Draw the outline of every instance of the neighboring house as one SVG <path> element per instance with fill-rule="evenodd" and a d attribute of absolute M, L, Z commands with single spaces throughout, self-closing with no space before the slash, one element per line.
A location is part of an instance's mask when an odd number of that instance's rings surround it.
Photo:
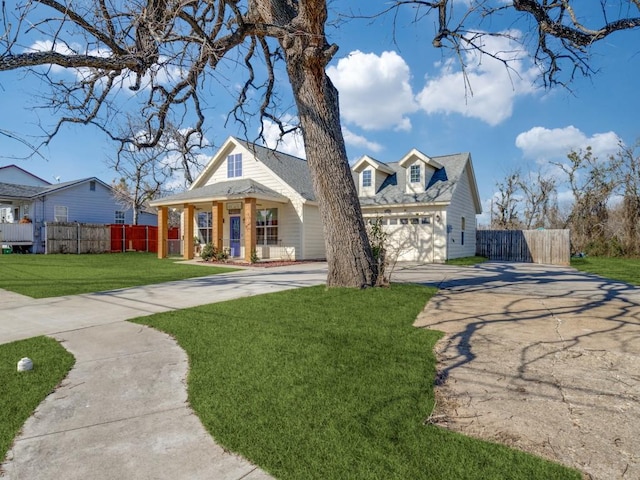
<path fill-rule="evenodd" d="M 132 209 L 127 209 L 117 202 L 109 185 L 94 177 L 61 183 L 51 184 L 13 165 L 0 168 L 0 225 L 0 243 L 28 246 L 33 245 L 32 252 L 37 253 L 44 252 L 44 230 L 46 222 L 70 222 L 104 224 L 127 224 L 132 222 L 133 214 Z M 16 238 L 17 227 L 8 227 L 26 217 L 31 221 L 32 231 L 30 238 Z M 139 223 L 145 225 L 157 225 L 157 216 L 154 214 L 139 215 Z M 20 229 L 26 228 L 20 224 Z"/>
<path fill-rule="evenodd" d="M 158 257 L 167 256 L 167 226 L 169 209 L 183 211 L 183 254 L 185 258 L 194 258 L 194 245 L 212 242 L 218 250 L 227 249 L 232 257 L 250 260 L 254 251 L 259 259 L 290 259 L 297 260 L 318 259 L 326 257 L 321 220 L 307 162 L 299 158 L 229 137 L 187 192 L 149 202 L 159 209 Z M 372 221 L 379 217 L 387 232 L 393 255 L 402 260 L 433 262 L 475 254 L 475 215 L 482 212 L 469 153 L 431 158 L 413 149 L 401 162 L 385 164 L 368 157 L 361 158 L 352 169 L 358 190 L 365 219 Z"/>
<path fill-rule="evenodd" d="M 397 162 L 383 163 L 365 155 L 351 168 L 357 187 L 364 218 L 370 222 L 379 219 L 386 234 L 388 253 L 392 260 L 426 262 L 443 262 L 449 259 L 476 255 L 476 215 L 482 213 L 480 200 L 470 154 L 466 153 L 444 156 L 430 157 L 414 149 Z"/>

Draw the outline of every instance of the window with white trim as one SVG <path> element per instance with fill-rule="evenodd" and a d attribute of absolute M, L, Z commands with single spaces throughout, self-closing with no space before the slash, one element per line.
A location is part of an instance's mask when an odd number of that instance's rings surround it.
<path fill-rule="evenodd" d="M 115 213 L 114 223 L 117 224 L 125 224 L 125 212 L 123 211 L 116 210 Z"/>
<path fill-rule="evenodd" d="M 227 177 L 230 178 L 242 177 L 242 153 L 232 154 L 227 157 Z"/>
<path fill-rule="evenodd" d="M 371 187 L 372 185 L 372 173 L 370 169 L 362 171 L 362 186 L 365 187 Z"/>
<path fill-rule="evenodd" d="M 68 222 L 68 207 L 64 206 L 54 206 L 54 222 Z"/>
<path fill-rule="evenodd" d="M 419 183 L 420 181 L 421 173 L 421 169 L 420 165 L 411 165 L 410 168 L 410 182 L 413 183 Z"/>
<path fill-rule="evenodd" d="M 464 245 L 465 235 L 465 228 L 466 226 L 465 217 L 461 217 L 461 245 Z"/>
<path fill-rule="evenodd" d="M 199 241 L 204 244 L 212 242 L 212 212 L 199 212 L 197 217 L 199 236 Z"/>
<path fill-rule="evenodd" d="M 256 236 L 256 245 L 278 245 L 278 208 L 272 208 L 270 209 L 257 209 Z"/>

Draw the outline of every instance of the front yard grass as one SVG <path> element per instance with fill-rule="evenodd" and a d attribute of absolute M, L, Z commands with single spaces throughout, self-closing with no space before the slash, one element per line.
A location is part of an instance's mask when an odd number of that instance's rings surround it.
<path fill-rule="evenodd" d="M 446 264 L 463 266 L 470 266 L 483 263 L 488 261 L 487 257 L 477 256 L 472 256 L 466 257 L 446 260 Z"/>
<path fill-rule="evenodd" d="M 395 285 L 391 287 L 360 290 L 312 287 L 247 298 L 135 319 L 137 323 L 149 325 L 173 335 L 189 355 L 188 393 L 190 403 L 217 442 L 242 455 L 280 479 L 527 479 L 580 479 L 579 472 L 503 446 L 472 439 L 426 423 L 434 404 L 433 386 L 436 364 L 433 348 L 441 333 L 413 327 L 412 322 L 437 289 L 415 285 Z"/>
<path fill-rule="evenodd" d="M 75 362 L 74 357 L 52 338 L 42 336 L 0 345 L 0 377 L 2 384 L 0 391 L 0 455 L 0 463 L 4 459 L 15 437 L 27 419 L 39 404 L 62 380 Z M 25 356 L 30 358 L 34 364 L 34 370 L 26 372 L 17 372 L 17 362 Z"/>
<path fill-rule="evenodd" d="M 41 298 L 103 291 L 165 282 L 215 274 L 235 270 L 228 268 L 181 264 L 174 259 L 158 259 L 156 254 L 148 253 L 131 252 L 129 253 L 69 255 L 61 254 L 35 255 L 23 254 L 0 255 L 0 288 L 35 298 Z"/>
<path fill-rule="evenodd" d="M 585 257 L 581 258 L 571 258 L 571 266 L 581 271 L 595 274 L 603 277 L 628 283 L 635 285 L 640 285 L 640 259 L 636 258 L 591 257 Z"/>

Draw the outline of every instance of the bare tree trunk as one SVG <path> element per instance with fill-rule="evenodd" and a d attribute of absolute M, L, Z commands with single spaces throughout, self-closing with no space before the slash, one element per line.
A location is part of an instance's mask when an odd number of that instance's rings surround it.
<path fill-rule="evenodd" d="M 308 71 L 297 62 L 289 61 L 289 76 L 298 104 L 298 109 L 307 155 L 323 225 L 329 270 L 327 281 L 327 286 L 341 286 L 362 287 L 375 285 L 375 272 L 373 258 L 365 228 L 357 193 L 348 162 L 339 120 L 338 96 L 336 90 L 322 69 L 322 78 Z"/>
<path fill-rule="evenodd" d="M 288 74 L 296 102 L 310 170 L 322 220 L 329 268 L 327 286 L 367 287 L 375 285 L 377 272 L 365 226 L 357 193 L 348 162 L 339 116 L 338 92 L 325 72 L 326 65 L 335 51 L 325 40 L 322 17 L 326 15 L 325 2 L 306 2 L 304 11 L 296 19 L 306 34 L 289 36 L 280 41 L 285 53 Z"/>

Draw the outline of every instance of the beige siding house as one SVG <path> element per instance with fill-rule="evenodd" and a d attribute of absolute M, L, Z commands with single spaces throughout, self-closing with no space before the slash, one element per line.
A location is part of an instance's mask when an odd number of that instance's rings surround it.
<path fill-rule="evenodd" d="M 309 260 L 326 258 L 320 218 L 307 165 L 305 160 L 249 143 L 233 137 L 229 137 L 192 185 L 188 191 L 151 202 L 159 211 L 159 257 L 167 256 L 167 229 L 168 209 L 180 209 L 183 213 L 183 254 L 185 258 L 193 258 L 197 244 L 213 243 L 218 250 L 226 249 L 232 258 L 250 260 L 253 252 L 261 259 Z"/>
<path fill-rule="evenodd" d="M 481 214 L 481 206 L 470 154 L 466 153 L 435 157 L 430 157 L 414 149 L 397 162 L 383 163 L 365 155 L 353 165 L 352 172 L 358 189 L 363 215 L 368 222 L 380 221 L 387 236 L 388 254 L 392 260 L 420 262 L 443 262 L 450 259 L 475 255 L 476 215 Z"/>
<path fill-rule="evenodd" d="M 249 143 L 230 136 L 195 181 L 188 191 L 151 202 L 159 211 L 159 258 L 167 255 L 167 226 L 169 208 L 183 212 L 183 256 L 192 259 L 197 246 L 211 241 L 219 250 L 226 249 L 232 258 L 250 260 L 253 252 L 261 259 L 309 260 L 325 258 L 325 247 L 321 221 L 306 160 Z M 360 159 L 352 168 L 365 219 L 371 222 L 379 218 L 388 234 L 391 257 L 402 261 L 441 262 L 447 259 L 475 255 L 475 216 L 481 212 L 477 188 L 469 153 L 431 158 L 414 149 L 398 162 L 385 164 L 367 156 Z"/>

